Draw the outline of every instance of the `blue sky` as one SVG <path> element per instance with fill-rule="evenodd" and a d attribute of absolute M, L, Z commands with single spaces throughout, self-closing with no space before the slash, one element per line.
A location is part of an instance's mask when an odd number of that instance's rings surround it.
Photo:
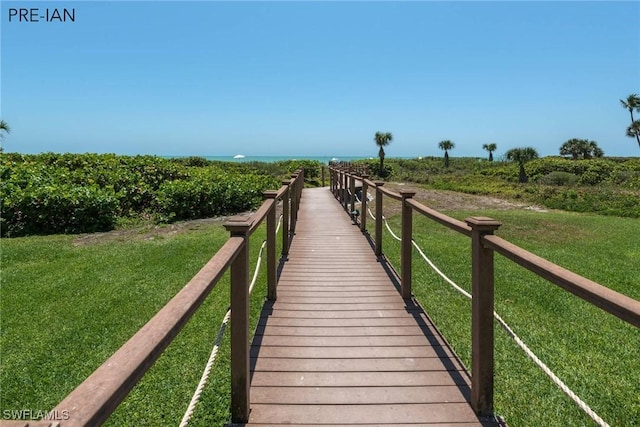
<path fill-rule="evenodd" d="M 491 2 L 293 2 L 145 1 L 81 2 L 1 1 L 1 116 L 13 129 L 3 142 L 6 152 L 113 152 L 121 154 L 208 155 L 377 156 L 373 136 L 376 131 L 391 131 L 395 138 L 386 150 L 388 157 L 442 155 L 436 144 L 446 138 L 456 143 L 452 156 L 486 156 L 481 144 L 496 142 L 498 156 L 511 147 L 534 146 L 542 156 L 558 154 L 558 147 L 569 138 L 591 138 L 610 156 L 640 156 L 636 141 L 624 135 L 630 119 L 618 100 L 640 90 L 640 2 L 527 2 L 513 1 Z M 10 8 L 75 9 L 75 22 L 8 22 Z"/>

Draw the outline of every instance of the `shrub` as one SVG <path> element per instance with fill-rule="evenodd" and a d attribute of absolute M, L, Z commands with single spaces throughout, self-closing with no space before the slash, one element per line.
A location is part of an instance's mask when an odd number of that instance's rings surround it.
<path fill-rule="evenodd" d="M 112 229 L 116 221 L 119 209 L 117 199 L 113 193 L 95 186 L 76 186 L 65 184 L 57 186 L 48 185 L 40 187 L 31 187 L 24 189 L 17 187 L 3 186 L 1 207 L 2 217 L 0 221 L 1 227 L 0 235 L 11 237 L 35 234 L 68 233 L 75 233 L 105 231 Z"/>
<path fill-rule="evenodd" d="M 206 167 L 188 166 L 184 164 L 202 164 L 202 158 L 188 158 L 182 163 L 154 156 L 117 156 L 113 154 L 68 154 L 46 153 L 39 155 L 26 155 L 7 153 L 0 157 L 1 236 L 16 236 L 30 234 L 72 233 L 109 230 L 114 226 L 118 217 L 154 216 L 159 214 L 162 219 L 182 219 L 232 213 L 250 209 L 260 204 L 262 191 L 269 188 L 276 189 L 281 185 L 277 180 L 251 172 L 251 168 L 237 164 L 226 173 L 226 166 L 217 162 L 208 162 Z"/>
<path fill-rule="evenodd" d="M 571 173 L 559 171 L 555 171 L 548 174 L 538 179 L 539 183 L 544 185 L 569 186 L 575 185 L 578 181 L 578 176 Z"/>
<path fill-rule="evenodd" d="M 203 167 L 209 165 L 210 161 L 203 157 L 197 156 L 191 156 L 187 157 L 172 158 L 171 161 L 188 167 Z"/>
<path fill-rule="evenodd" d="M 262 191 L 267 188 L 277 188 L 277 181 L 252 174 L 230 174 L 204 169 L 194 173 L 190 180 L 177 180 L 164 183 L 158 191 L 155 209 L 161 216 L 161 220 L 170 221 L 200 218 L 246 211 L 258 205 L 262 199 Z"/>

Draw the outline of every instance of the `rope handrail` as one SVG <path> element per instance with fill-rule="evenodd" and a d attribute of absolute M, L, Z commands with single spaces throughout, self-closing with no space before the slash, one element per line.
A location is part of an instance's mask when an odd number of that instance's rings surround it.
<path fill-rule="evenodd" d="M 215 340 L 214 345 L 204 369 L 203 373 L 184 415 L 178 427 L 186 427 L 194 412 L 202 392 L 207 382 L 216 357 L 229 320 L 231 315 L 231 308 L 229 307 L 224 317 Z M 250 296 L 256 283 L 261 264 L 263 252 L 268 241 L 264 240 L 260 248 L 256 263 L 252 280 L 249 286 L 249 294 Z M 280 215 L 276 230 L 276 235 L 282 224 L 283 215 Z"/>
<path fill-rule="evenodd" d="M 493 311 L 494 318 L 514 341 L 533 362 L 570 398 L 595 422 L 602 427 L 609 427 L 609 425 L 594 411 L 574 392 L 544 363 L 539 358 L 498 314 L 496 311 Z M 457 284 L 442 272 L 426 255 L 417 243 L 412 238 L 412 244 L 427 264 L 443 279 L 461 294 L 470 300 L 472 299 L 472 295 Z M 385 216 L 381 216 L 387 229 L 395 240 L 402 241 L 391 229 Z"/>

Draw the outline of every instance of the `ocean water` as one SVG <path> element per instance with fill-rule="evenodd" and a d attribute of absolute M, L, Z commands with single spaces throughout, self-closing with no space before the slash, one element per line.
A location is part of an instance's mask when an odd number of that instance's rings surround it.
<path fill-rule="evenodd" d="M 239 162 L 253 162 L 251 161 L 265 162 L 269 163 L 284 160 L 314 160 L 326 164 L 328 164 L 330 160 L 349 161 L 372 158 L 368 156 L 250 156 L 248 155 L 241 158 L 235 158 L 235 156 L 202 156 L 208 160 Z"/>

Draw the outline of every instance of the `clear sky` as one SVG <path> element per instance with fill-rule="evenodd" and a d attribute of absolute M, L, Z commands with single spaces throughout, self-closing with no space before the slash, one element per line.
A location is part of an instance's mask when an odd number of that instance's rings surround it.
<path fill-rule="evenodd" d="M 456 144 L 451 156 L 486 156 L 481 144 L 496 143 L 498 156 L 511 147 L 534 146 L 541 155 L 557 155 L 559 146 L 570 137 L 595 140 L 608 156 L 640 156 L 636 141 L 624 135 L 631 119 L 618 100 L 640 91 L 640 2 L 455 1 L 333 2 L 112 1 L 48 2 L 22 0 L 1 2 L 1 116 L 13 129 L 3 142 L 4 150 L 35 154 L 43 151 L 173 155 L 209 155 L 376 156 L 375 131 L 392 131 L 394 139 L 386 150 L 389 157 L 439 155 L 438 142 L 447 138 Z M 75 10 L 75 22 L 20 22 L 15 15 L 10 22 L 11 8 L 39 8 L 39 16 L 54 8 Z"/>

